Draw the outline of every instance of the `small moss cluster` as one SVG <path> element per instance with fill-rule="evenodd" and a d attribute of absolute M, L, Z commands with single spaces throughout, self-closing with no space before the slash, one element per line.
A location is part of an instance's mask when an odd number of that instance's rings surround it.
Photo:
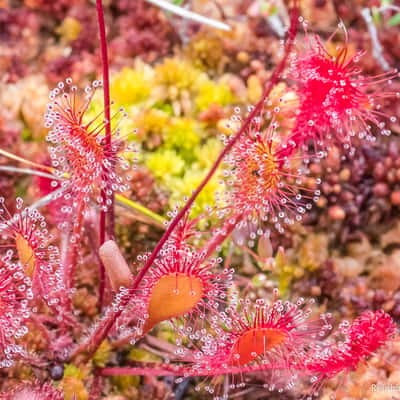
<path fill-rule="evenodd" d="M 128 117 L 121 126 L 121 136 L 139 143 L 141 147 L 141 162 L 149 169 L 162 189 L 170 194 L 169 207 L 173 208 L 194 190 L 202 179 L 205 172 L 217 157 L 222 148 L 222 144 L 218 137 L 217 120 L 202 122 L 199 116 L 213 107 L 218 109 L 217 116 L 225 117 L 229 115 L 233 106 L 237 100 L 226 78 L 214 79 L 188 59 L 174 57 L 167 58 L 153 67 L 138 61 L 133 68 L 126 67 L 112 76 L 111 87 L 111 95 L 116 104 L 124 107 Z M 192 214 L 197 215 L 204 211 L 204 206 L 215 203 L 215 192 L 219 187 L 218 176 L 207 185 L 198 199 Z M 90 118 L 93 118 L 101 112 L 102 100 L 97 94 L 91 107 Z"/>

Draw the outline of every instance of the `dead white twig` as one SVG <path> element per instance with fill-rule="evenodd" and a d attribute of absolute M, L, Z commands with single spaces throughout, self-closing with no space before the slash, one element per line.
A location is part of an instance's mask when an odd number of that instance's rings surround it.
<path fill-rule="evenodd" d="M 370 34 L 373 51 L 373 55 L 383 70 L 387 71 L 391 69 L 390 66 L 385 59 L 383 55 L 383 49 L 378 37 L 378 33 L 375 25 L 372 18 L 371 11 L 368 7 L 361 10 L 361 14 L 367 26 L 368 30 Z"/>
<path fill-rule="evenodd" d="M 62 180 L 62 178 L 56 176 L 49 173 L 44 172 L 31 169 L 27 168 L 22 168 L 11 166 L 0 166 L 0 171 L 4 171 L 23 174 L 34 175 L 47 178 L 54 180 Z"/>
<path fill-rule="evenodd" d="M 214 28 L 229 31 L 232 29 L 228 24 L 209 18 L 188 10 L 182 7 L 173 4 L 165 0 L 145 0 L 148 2 L 153 4 L 167 11 L 171 12 L 184 18 L 193 20 L 194 21 L 214 27 Z"/>

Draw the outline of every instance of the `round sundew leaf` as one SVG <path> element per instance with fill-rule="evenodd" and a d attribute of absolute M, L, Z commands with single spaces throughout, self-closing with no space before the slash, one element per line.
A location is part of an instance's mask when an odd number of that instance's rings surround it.
<path fill-rule="evenodd" d="M 276 347 L 285 342 L 287 335 L 286 333 L 279 329 L 265 328 L 254 328 L 244 332 L 238 339 L 235 344 L 233 350 L 232 363 L 243 365 L 252 361 L 259 356 Z"/>
<path fill-rule="evenodd" d="M 144 328 L 145 331 L 149 330 L 156 324 L 162 321 L 181 316 L 189 312 L 201 301 L 203 294 L 203 281 L 198 277 L 180 273 L 173 273 L 161 277 L 152 289 L 149 300 L 148 312 L 149 316 Z"/>
<path fill-rule="evenodd" d="M 32 278 L 34 270 L 36 261 L 35 253 L 29 243 L 21 234 L 17 233 L 15 237 L 15 242 L 18 255 L 19 259 L 21 263 L 24 268 L 26 275 Z"/>

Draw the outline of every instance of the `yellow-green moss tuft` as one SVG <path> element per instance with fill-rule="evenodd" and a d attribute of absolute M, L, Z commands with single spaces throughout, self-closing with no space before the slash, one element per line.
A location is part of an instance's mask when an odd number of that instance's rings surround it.
<path fill-rule="evenodd" d="M 111 84 L 111 98 L 119 105 L 127 106 L 136 104 L 142 102 L 147 99 L 150 95 L 153 83 L 152 82 L 152 72 L 151 68 L 142 66 L 134 69 L 125 67 L 117 74 L 113 76 Z"/>
<path fill-rule="evenodd" d="M 152 153 L 149 153 L 146 158 L 146 165 L 157 179 L 165 181 L 172 176 L 176 176 L 180 175 L 184 168 L 185 164 L 184 160 L 173 150 L 164 150 L 160 149 Z"/>
<path fill-rule="evenodd" d="M 94 365 L 101 368 L 105 367 L 107 363 L 109 360 L 112 350 L 112 348 L 108 340 L 104 340 L 99 347 L 94 355 L 92 360 Z"/>

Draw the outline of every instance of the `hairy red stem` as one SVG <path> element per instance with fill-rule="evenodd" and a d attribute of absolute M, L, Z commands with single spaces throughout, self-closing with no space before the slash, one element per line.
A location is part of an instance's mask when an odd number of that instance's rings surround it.
<path fill-rule="evenodd" d="M 88 340 L 77 348 L 71 356 L 74 360 L 81 352 L 86 352 L 85 360 L 88 360 L 97 349 L 105 338 L 115 322 L 122 312 L 135 292 L 146 273 L 153 263 L 165 243 L 180 221 L 190 209 L 199 194 L 210 180 L 225 157 L 249 127 L 253 120 L 263 109 L 265 100 L 269 95 L 274 86 L 280 79 L 293 45 L 293 41 L 296 35 L 298 27 L 299 11 L 296 0 L 291 11 L 291 21 L 289 29 L 282 59 L 272 74 L 270 79 L 260 99 L 244 121 L 240 129 L 225 147 L 203 180 L 180 211 L 171 222 L 135 280 L 130 289 L 130 295 L 125 296 L 121 301 L 118 311 L 114 313 L 99 326 Z"/>
<path fill-rule="evenodd" d="M 111 151 L 111 127 L 110 104 L 109 64 L 106 34 L 106 30 L 102 0 L 96 0 L 96 5 L 100 42 L 102 64 L 104 109 L 105 131 L 106 146 L 108 151 Z M 100 246 L 106 241 L 106 229 L 107 215 L 108 217 L 108 233 L 110 238 L 114 238 L 114 193 L 111 197 L 112 204 L 108 205 L 107 211 L 101 210 L 100 217 Z M 99 297 L 100 309 L 103 306 L 106 281 L 104 264 L 100 261 L 99 278 Z M 104 188 L 101 193 L 102 201 L 102 205 L 105 206 L 107 198 L 106 190 L 112 188 Z"/>
<path fill-rule="evenodd" d="M 206 259 L 226 240 L 226 238 L 230 235 L 237 225 L 242 219 L 244 216 L 241 214 L 237 214 L 239 215 L 228 217 L 222 227 L 218 229 L 211 239 L 205 244 L 202 250 Z"/>

